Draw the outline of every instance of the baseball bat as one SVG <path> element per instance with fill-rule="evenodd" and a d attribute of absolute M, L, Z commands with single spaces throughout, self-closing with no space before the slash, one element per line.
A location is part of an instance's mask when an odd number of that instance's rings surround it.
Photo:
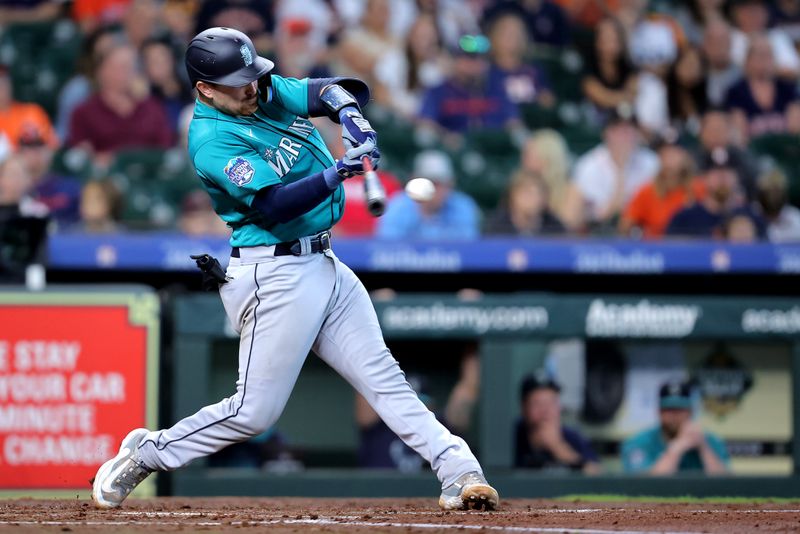
<path fill-rule="evenodd" d="M 364 176 L 364 184 L 366 201 L 368 210 L 372 216 L 379 217 L 384 213 L 386 205 L 386 193 L 377 175 L 372 167 L 369 157 L 365 156 L 361 159 L 365 171 Z"/>

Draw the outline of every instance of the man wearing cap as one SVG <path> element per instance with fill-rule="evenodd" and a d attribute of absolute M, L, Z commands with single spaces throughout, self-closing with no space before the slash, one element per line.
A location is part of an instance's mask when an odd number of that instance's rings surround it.
<path fill-rule="evenodd" d="M 520 394 L 522 416 L 516 427 L 515 436 L 515 467 L 538 469 L 553 471 L 577 471 L 595 475 L 601 470 L 598 458 L 587 439 L 576 430 L 563 425 L 561 421 L 560 386 L 550 378 L 529 375 L 522 382 Z"/>
<path fill-rule="evenodd" d="M 718 436 L 702 430 L 698 423 L 692 420 L 692 401 L 690 384 L 682 382 L 668 382 L 661 387 L 659 393 L 659 425 L 630 438 L 623 443 L 622 450 L 623 469 L 627 472 L 660 475 L 667 475 L 688 471 L 702 471 L 710 475 L 727 474 L 729 467 L 729 456 L 724 443 Z"/>
<path fill-rule="evenodd" d="M 693 154 L 696 164 L 701 168 L 709 161 L 713 152 L 723 149 L 727 152 L 736 171 L 741 185 L 748 199 L 755 199 L 755 180 L 757 172 L 753 154 L 737 146 L 733 143 L 735 129 L 730 113 L 722 107 L 711 107 L 704 112 L 701 119 L 699 138 L 699 145 L 695 147 Z"/>
<path fill-rule="evenodd" d="M 44 204 L 49 208 L 51 216 L 62 229 L 78 223 L 80 218 L 79 207 L 82 186 L 79 180 L 73 177 L 60 174 L 52 169 L 52 164 L 54 153 L 54 147 L 50 146 L 38 128 L 30 127 L 23 130 L 18 141 L 18 152 L 32 177 L 34 185 L 33 197 Z"/>
<path fill-rule="evenodd" d="M 751 218 L 759 237 L 764 237 L 766 230 L 762 219 L 748 205 L 738 177 L 735 162 L 727 150 L 720 148 L 710 152 L 702 165 L 704 173 L 703 181 L 705 188 L 705 195 L 674 215 L 667 226 L 666 234 L 671 236 L 717 238 L 724 237 L 724 225 L 728 218 L 742 216 Z"/>
<path fill-rule="evenodd" d="M 465 35 L 460 38 L 457 46 L 451 49 L 454 59 L 452 75 L 440 85 L 429 89 L 423 96 L 419 117 L 422 122 L 450 133 L 462 134 L 475 129 L 492 129 L 515 128 L 521 124 L 517 107 L 509 98 L 501 79 L 488 77 L 489 64 L 486 57 L 490 47 L 488 39 L 482 35 Z"/>
<path fill-rule="evenodd" d="M 405 193 L 395 195 L 391 200 L 383 217 L 379 220 L 376 236 L 388 239 L 427 239 L 464 240 L 477 239 L 479 235 L 479 210 L 473 199 L 464 193 L 454 189 L 454 172 L 450 158 L 446 153 L 438 150 L 428 150 L 417 155 L 414 162 L 413 176 L 429 178 L 433 183 L 436 191 L 430 200 L 420 201 L 413 200 Z"/>
<path fill-rule="evenodd" d="M 187 72 L 199 94 L 188 136 L 189 152 L 201 183 L 211 197 L 214 210 L 231 228 L 231 256 L 225 273 L 205 255 L 198 256 L 198 265 L 211 265 L 230 324 L 240 334 L 239 373 L 235 394 L 162 430 L 134 429 L 123 439 L 118 455 L 100 466 L 91 494 L 98 508 L 116 508 L 152 471 L 170 471 L 268 430 L 280 416 L 306 358 L 311 350 L 352 384 L 396 434 L 431 465 L 442 485 L 439 505 L 444 509 L 495 509 L 500 497 L 484 478 L 480 464 L 462 439 L 451 434 L 420 401 L 384 342 L 377 316 L 364 286 L 332 250 L 330 228 L 340 219 L 344 203 L 342 182 L 379 162 L 376 133 L 360 112 L 369 100 L 369 89 L 361 80 L 335 78 L 298 80 L 271 74 L 273 62 L 259 56 L 249 37 L 236 30 L 221 27 L 205 30 L 192 39 L 186 53 Z M 342 141 L 347 149 L 342 159 L 334 160 L 311 119 L 325 116 L 342 126 Z"/>

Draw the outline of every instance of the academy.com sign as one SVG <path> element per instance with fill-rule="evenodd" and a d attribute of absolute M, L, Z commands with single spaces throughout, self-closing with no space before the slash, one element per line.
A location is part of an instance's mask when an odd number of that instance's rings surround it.
<path fill-rule="evenodd" d="M 633 337 L 656 338 L 680 338 L 691 334 L 702 311 L 699 306 L 684 304 L 656 304 L 645 299 L 635 303 L 612 304 L 602 299 L 594 299 L 590 304 L 586 318 L 586 334 L 593 337 Z"/>
<path fill-rule="evenodd" d="M 788 310 L 774 309 L 748 309 L 743 312 L 741 323 L 744 332 L 757 334 L 762 333 L 787 334 L 794 334 L 800 332 L 800 308 L 795 306 Z"/>
<path fill-rule="evenodd" d="M 479 334 L 490 332 L 523 332 L 545 329 L 549 323 L 549 312 L 544 306 L 494 306 L 490 307 L 475 305 L 448 305 L 438 302 L 431 305 L 390 305 L 382 312 L 381 319 L 383 327 L 389 330 L 408 331 L 469 331 Z"/>

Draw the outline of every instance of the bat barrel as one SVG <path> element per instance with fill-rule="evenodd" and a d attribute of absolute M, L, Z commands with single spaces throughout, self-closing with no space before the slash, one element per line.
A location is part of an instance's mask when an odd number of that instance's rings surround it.
<path fill-rule="evenodd" d="M 368 210 L 371 215 L 375 217 L 379 217 L 385 212 L 386 204 L 386 193 L 377 175 L 373 169 L 369 157 L 365 156 L 362 159 L 362 163 L 365 170 L 364 178 L 365 196 Z"/>

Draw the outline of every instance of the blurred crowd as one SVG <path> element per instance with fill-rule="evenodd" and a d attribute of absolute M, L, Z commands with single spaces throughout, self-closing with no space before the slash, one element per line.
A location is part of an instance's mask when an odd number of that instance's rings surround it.
<path fill-rule="evenodd" d="M 800 240 L 800 171 L 795 164 L 800 153 L 800 0 L 217 0 L 83 0 L 63 1 L 5 0 L 0 7 L 0 204 L 26 217 L 48 213 L 60 231 L 110 232 L 166 228 L 194 235 L 226 235 L 185 156 L 185 135 L 195 98 L 182 65 L 184 47 L 195 33 L 211 26 L 231 26 L 251 35 L 261 55 L 275 59 L 277 74 L 290 77 L 355 76 L 369 82 L 374 100 L 366 111 L 377 132 L 384 157 L 379 175 L 392 195 L 386 215 L 375 221 L 367 213 L 359 180 L 346 181 L 348 205 L 336 234 L 408 239 L 473 239 L 488 235 L 617 235 L 650 240 L 668 236 L 725 239 L 739 242 Z M 402 184 L 415 176 L 430 178 L 437 191 L 429 201 L 414 201 L 403 192 Z M 316 121 L 336 157 L 342 153 L 337 129 L 327 119 Z"/>

